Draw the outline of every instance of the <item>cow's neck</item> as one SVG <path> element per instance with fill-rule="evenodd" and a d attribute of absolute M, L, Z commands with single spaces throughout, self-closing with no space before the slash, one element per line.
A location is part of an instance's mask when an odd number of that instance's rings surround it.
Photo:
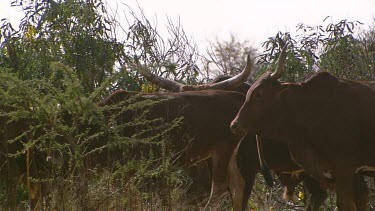
<path fill-rule="evenodd" d="M 300 85 L 296 84 L 284 84 L 284 88 L 279 100 L 279 108 L 277 112 L 281 115 L 276 115 L 282 117 L 275 120 L 276 127 L 279 131 L 278 137 L 281 141 L 287 144 L 290 144 L 294 142 L 299 142 L 304 135 L 306 129 L 305 126 L 307 126 L 300 121 L 304 118 L 300 114 L 305 112 L 306 106 L 309 102 L 303 94 L 303 89 Z"/>
<path fill-rule="evenodd" d="M 286 120 L 284 124 L 280 124 L 285 128 L 286 134 L 285 138 L 289 138 L 291 142 L 299 142 L 303 139 L 306 144 L 317 136 L 317 129 L 321 128 L 321 124 L 323 123 L 324 117 L 320 117 L 321 113 L 317 110 L 329 104 L 330 95 L 333 91 L 332 89 L 325 91 L 324 94 L 317 94 L 317 91 L 315 89 L 309 88 L 300 84 L 285 84 L 284 87 L 284 92 L 282 97 L 280 97 L 280 107 L 284 110 L 283 115 Z M 311 138 L 311 140 L 307 140 L 305 139 Z"/>

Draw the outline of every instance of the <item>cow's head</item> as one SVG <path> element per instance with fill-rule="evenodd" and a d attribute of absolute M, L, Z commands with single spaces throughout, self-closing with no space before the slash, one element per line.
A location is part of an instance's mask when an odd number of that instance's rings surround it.
<path fill-rule="evenodd" d="M 268 128 L 269 123 L 273 121 L 273 117 L 274 113 L 278 112 L 276 105 L 283 88 L 281 84 L 278 80 L 282 75 L 285 70 L 285 63 L 286 51 L 287 45 L 285 45 L 280 54 L 278 61 L 278 65 L 277 70 L 273 73 L 269 71 L 260 76 L 251 87 L 247 93 L 245 102 L 244 103 L 236 117 L 232 122 L 230 127 L 234 134 L 243 135 L 249 132 L 258 134 L 264 129 Z"/>

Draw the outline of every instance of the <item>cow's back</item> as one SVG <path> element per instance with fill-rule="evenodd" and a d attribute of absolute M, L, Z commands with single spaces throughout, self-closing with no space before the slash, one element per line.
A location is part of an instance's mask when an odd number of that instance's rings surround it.
<path fill-rule="evenodd" d="M 186 92 L 167 95 L 168 99 L 163 104 L 166 113 L 171 114 L 171 110 L 175 115 L 170 115 L 169 118 L 183 117 L 184 124 L 182 129 L 184 133 L 190 134 L 193 138 L 189 144 L 192 156 L 205 154 L 214 148 L 222 146 L 229 146 L 234 147 L 240 138 L 232 134 L 229 127 L 231 121 L 235 116 L 244 101 L 245 97 L 244 95 L 237 92 L 208 90 L 203 92 L 199 91 Z M 181 147 L 185 147 L 184 143 Z"/>
<path fill-rule="evenodd" d="M 129 101 L 115 111 L 121 110 L 123 106 L 130 106 L 134 103 L 138 103 L 140 106 L 148 104 L 148 106 L 132 109 L 127 109 L 117 116 L 117 121 L 124 123 L 133 121 L 142 115 L 147 120 L 159 119 L 165 123 L 171 123 L 177 118 L 182 118 L 182 123 L 176 128 L 168 133 L 169 139 L 173 140 L 172 142 L 174 150 L 179 151 L 188 148 L 193 157 L 199 154 L 201 155 L 206 154 L 215 146 L 229 143 L 232 145 L 239 141 L 239 137 L 234 136 L 231 132 L 229 126 L 231 121 L 235 116 L 245 99 L 245 95 L 237 92 L 214 90 L 207 90 L 203 91 L 190 91 L 178 93 L 161 93 L 133 95 L 123 91 L 119 91 L 113 94 L 108 98 L 99 103 L 100 106 L 124 103 L 122 101 L 128 100 Z M 122 135 L 129 137 L 137 133 L 142 127 L 139 128 L 132 126 L 122 132 Z M 151 132 L 143 135 L 156 135 Z M 149 112 L 144 116 L 144 111 Z"/>

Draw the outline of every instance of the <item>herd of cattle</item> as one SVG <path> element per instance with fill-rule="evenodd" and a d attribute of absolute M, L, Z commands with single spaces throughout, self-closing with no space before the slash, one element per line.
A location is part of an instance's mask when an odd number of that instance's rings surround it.
<path fill-rule="evenodd" d="M 252 190 L 256 174 L 262 172 L 268 185 L 273 185 L 269 170 L 273 170 L 279 177 L 281 184 L 285 186 L 284 199 L 294 198 L 294 187 L 303 181 L 311 197 L 304 210 L 318 210 L 327 197 L 325 186 L 335 187 L 337 195 L 337 206 L 340 211 L 369 210 L 368 201 L 368 190 L 363 176 L 375 176 L 375 83 L 349 80 L 335 77 L 325 72 L 318 72 L 303 83 L 284 83 L 278 81 L 285 71 L 286 47 L 284 47 L 279 58 L 277 70 L 264 73 L 251 85 L 245 83 L 251 72 L 251 62 L 249 56 L 246 67 L 239 75 L 210 84 L 198 86 L 188 86 L 156 76 L 140 65 L 140 72 L 146 79 L 170 92 L 150 94 L 137 94 L 125 91 L 117 91 L 98 103 L 98 106 L 117 104 L 135 95 L 138 101 L 149 100 L 162 100 L 149 110 L 152 118 L 163 117 L 167 122 L 179 117 L 183 117 L 182 129 L 173 138 L 173 146 L 176 151 L 185 151 L 177 159 L 180 164 L 184 166 L 208 159 L 212 160 L 211 171 L 211 194 L 205 210 L 215 210 L 219 200 L 226 191 L 230 189 L 234 211 L 245 210 Z M 194 138 L 188 143 L 180 141 L 182 133 Z M 118 118 L 126 118 L 126 113 Z"/>
<path fill-rule="evenodd" d="M 363 175 L 372 175 L 375 169 L 375 109 L 375 89 L 374 83 L 348 80 L 335 77 L 325 72 L 319 72 L 301 84 L 283 83 L 278 81 L 285 70 L 285 46 L 280 55 L 277 71 L 264 73 L 252 86 L 244 82 L 251 72 L 251 63 L 249 58 L 245 69 L 237 76 L 208 85 L 196 86 L 188 86 L 154 75 L 144 68 L 139 67 L 143 76 L 153 83 L 172 92 L 153 94 L 142 94 L 138 100 L 151 99 L 168 99 L 151 111 L 169 120 L 180 116 L 184 117 L 186 132 L 195 138 L 188 146 L 176 139 L 177 150 L 186 147 L 186 155 L 188 164 L 212 158 L 211 195 L 205 209 L 214 209 L 221 195 L 230 188 L 234 210 L 245 210 L 256 174 L 261 169 L 268 184 L 272 185 L 269 168 L 276 172 L 285 188 L 285 198 L 292 198 L 295 185 L 303 180 L 312 196 L 305 210 L 318 210 L 327 196 L 326 190 L 321 187 L 334 184 L 337 195 L 337 207 L 341 210 L 368 210 L 368 192 Z M 125 95 L 123 91 L 118 91 L 99 104 L 104 105 L 109 102 L 118 102 Z"/>

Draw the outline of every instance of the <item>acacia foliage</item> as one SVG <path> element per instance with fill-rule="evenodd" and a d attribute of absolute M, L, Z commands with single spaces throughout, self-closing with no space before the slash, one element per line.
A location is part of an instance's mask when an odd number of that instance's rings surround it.
<path fill-rule="evenodd" d="M 295 35 L 290 32 L 278 32 L 274 37 L 270 37 L 262 44 L 264 51 L 259 57 L 258 63 L 262 66 L 263 71 L 267 69 L 269 65 L 275 64 L 279 55 L 281 49 L 287 42 L 289 46 L 287 50 L 287 60 L 286 64 L 287 68 L 286 74 L 282 78 L 282 80 L 293 82 L 300 82 L 308 78 L 314 73 L 318 71 L 327 71 L 336 76 L 350 79 L 367 80 L 375 80 L 375 72 L 374 65 L 375 60 L 373 47 L 375 40 L 373 34 L 374 30 L 371 28 L 366 30 L 361 27 L 362 23 L 358 21 L 342 20 L 336 23 L 329 22 L 330 16 L 323 20 L 324 25 L 309 26 L 302 23 L 297 26 Z"/>
<path fill-rule="evenodd" d="M 155 103 L 145 102 L 135 103 L 132 97 L 115 106 L 98 107 L 97 102 L 114 90 L 123 88 L 129 90 L 148 91 L 152 90 L 139 75 L 134 67 L 140 64 L 150 67 L 151 71 L 167 76 L 172 75 L 174 79 L 191 83 L 196 83 L 197 70 L 193 63 L 196 52 L 179 25 L 170 24 L 172 34 L 170 38 L 162 39 L 155 28 L 145 17 L 142 12 L 140 17 L 131 11 L 132 21 L 124 31 L 126 39 L 120 40 L 116 37 L 117 23 L 101 0 L 24 1 L 16 0 L 11 5 L 23 8 L 24 16 L 18 29 L 6 20 L 2 20 L 0 35 L 0 148 L 0 209 L 26 209 L 30 207 L 29 198 L 35 192 L 33 187 L 38 187 L 35 198 L 40 200 L 37 209 L 76 210 L 95 210 L 152 209 L 168 206 L 183 197 L 192 180 L 186 170 L 174 164 L 168 133 L 180 126 L 181 118 L 167 123 L 161 119 L 150 120 L 146 119 L 149 109 Z M 115 117 L 124 112 L 134 112 L 138 114 L 124 122 L 120 122 Z M 121 135 L 131 127 L 141 128 L 129 136 Z M 182 206 L 186 200 L 173 205 Z"/>

